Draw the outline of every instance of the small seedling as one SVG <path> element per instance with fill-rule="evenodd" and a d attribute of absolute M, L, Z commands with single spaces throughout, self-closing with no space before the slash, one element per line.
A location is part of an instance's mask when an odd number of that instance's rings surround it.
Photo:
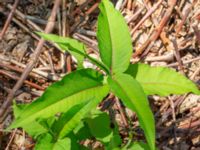
<path fill-rule="evenodd" d="M 162 96 L 166 96 L 170 94 L 181 94 L 189 92 L 200 94 L 198 89 L 193 82 L 182 75 L 170 69 L 162 67 L 151 67 L 145 64 L 138 63 L 136 64 L 130 64 L 130 60 L 132 53 L 132 46 L 131 39 L 128 28 L 123 17 L 113 6 L 109 0 L 102 0 L 99 7 L 100 11 L 98 18 L 98 26 L 97 37 L 101 61 L 99 61 L 87 55 L 84 45 L 76 40 L 51 34 L 37 33 L 43 38 L 56 43 L 63 51 L 67 51 L 76 57 L 78 66 L 77 70 L 63 77 L 63 79 L 49 86 L 42 96 L 30 104 L 18 105 L 14 104 L 14 110 L 15 120 L 8 129 L 21 127 L 36 140 L 35 150 L 51 150 L 88 149 L 89 147 L 80 144 L 81 141 L 87 139 L 95 139 L 103 144 L 105 148 L 109 150 L 114 149 L 136 149 L 155 150 L 155 126 L 154 117 L 148 102 L 147 95 L 151 95 L 156 94 Z M 114 129 L 110 127 L 110 119 L 106 113 L 95 110 L 96 106 L 111 92 L 121 99 L 125 106 L 135 112 L 139 120 L 140 125 L 144 132 L 146 138 L 146 142 L 136 141 L 127 145 L 123 145 L 116 124 Z M 82 64 L 85 57 L 98 67 L 100 71 L 92 69 L 84 69 Z"/>

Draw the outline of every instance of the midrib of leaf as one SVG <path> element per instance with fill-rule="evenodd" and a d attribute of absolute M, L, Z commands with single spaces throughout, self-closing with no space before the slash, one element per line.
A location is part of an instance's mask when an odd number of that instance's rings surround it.
<path fill-rule="evenodd" d="M 114 56 L 113 52 L 114 54 L 113 47 L 114 47 L 113 42 L 113 38 L 111 37 L 111 33 L 110 28 L 109 29 L 109 34 L 110 36 L 109 36 L 111 43 L 112 48 L 111 49 L 111 62 L 110 71 L 112 75 L 112 70 L 113 68 L 112 69 L 114 60 L 113 54 Z M 110 27 L 109 21 L 108 23 L 108 26 Z M 108 18 L 106 16 L 107 22 L 108 20 Z"/>
<path fill-rule="evenodd" d="M 52 104 L 34 113 L 35 114 L 31 116 L 31 120 L 30 117 L 27 119 L 19 119 L 19 120 L 16 125 L 15 123 L 12 127 L 12 125 L 8 128 L 15 128 L 15 125 L 17 128 L 17 124 L 23 124 L 25 121 L 25 125 L 27 121 L 28 122 L 29 124 L 29 122 L 38 118 L 39 118 L 40 114 L 43 113 L 41 114 L 46 114 L 53 109 L 50 108 L 61 108 L 58 106 L 63 106 L 67 105 L 65 104 L 67 100 L 70 102 L 70 100 L 72 100 L 80 94 L 88 91 L 92 89 L 97 90 L 97 89 L 102 87 L 104 85 L 97 85 L 99 86 L 95 86 L 87 89 L 82 90 L 77 93 L 71 95 L 58 101 L 58 102 Z M 84 102 L 89 101 L 95 97 L 93 96 L 88 99 L 86 100 L 81 100 L 75 104 L 71 105 L 72 106 L 77 104 L 80 103 Z M 57 111 L 53 111 L 55 112 L 50 114 L 52 115 L 48 115 L 51 116 L 59 112 L 63 112 L 63 111 L 58 109 Z M 20 116 L 23 118 L 28 116 L 29 114 L 24 115 L 26 116 Z M 66 107 L 65 110 L 66 112 L 68 108 L 69 110 L 69 107 Z M 45 118 L 48 117 L 47 115 Z M 64 104 L 62 104 L 63 102 Z M 28 121 L 26 120 L 30 120 Z M 23 121 L 20 121 L 21 120 Z"/>
<path fill-rule="evenodd" d="M 107 22 L 108 22 L 109 36 L 109 38 L 111 42 L 111 58 L 110 71 L 112 75 L 112 71 L 113 67 L 112 69 L 114 60 L 113 54 L 114 52 L 113 49 L 114 49 L 113 46 L 114 48 L 113 42 L 114 44 L 113 39 L 111 35 L 111 33 L 110 26 L 111 28 L 109 21 L 107 13 L 107 10 L 105 6 L 104 6 L 106 13 L 105 12 Z M 114 11 L 114 13 L 115 13 L 115 12 Z"/>

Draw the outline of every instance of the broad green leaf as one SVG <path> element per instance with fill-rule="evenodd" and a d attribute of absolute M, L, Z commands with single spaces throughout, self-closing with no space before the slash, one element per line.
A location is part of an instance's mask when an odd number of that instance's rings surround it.
<path fill-rule="evenodd" d="M 37 142 L 34 149 L 37 150 L 71 150 L 71 142 L 69 138 L 60 139 L 55 142 L 52 140 L 54 140 L 52 136 L 49 134 L 44 134 L 44 136 L 43 134 Z"/>
<path fill-rule="evenodd" d="M 55 115 L 56 113 L 65 112 L 67 111 L 74 106 L 80 104 L 88 102 L 92 100 L 101 99 L 103 99 L 107 94 L 109 89 L 108 89 L 107 85 L 103 85 L 103 76 L 99 73 L 98 72 L 91 69 L 83 69 L 71 73 L 67 75 L 60 81 L 55 83 L 47 88 L 43 95 L 32 103 L 22 111 L 9 128 L 10 129 L 24 126 L 39 118 L 48 118 Z"/>
<path fill-rule="evenodd" d="M 36 32 L 37 34 L 46 40 L 47 40 L 57 43 L 68 45 L 68 48 L 63 51 L 70 49 L 69 48 L 78 50 L 84 53 L 85 52 L 85 48 L 84 44 L 74 39 L 66 37 L 59 36 L 54 34 L 48 34 L 40 32 Z"/>
<path fill-rule="evenodd" d="M 37 121 L 33 121 L 28 125 L 22 126 L 25 131 L 31 136 L 35 139 L 40 135 L 48 132 L 48 130 L 39 123 Z M 15 118 L 17 118 L 23 109 L 29 105 L 30 104 L 23 104 L 17 105 L 15 101 L 14 101 L 13 105 L 13 109 Z"/>
<path fill-rule="evenodd" d="M 116 10 L 115 9 L 112 4 L 109 0 L 102 0 L 102 1 L 99 6 L 100 10 L 100 13 L 98 17 L 98 29 L 97 34 L 98 44 L 102 61 L 108 66 L 112 73 L 112 74 L 124 72 L 128 67 L 130 60 L 132 51 L 132 47 L 130 34 L 128 28 L 124 19 L 120 12 Z"/>
<path fill-rule="evenodd" d="M 71 150 L 71 142 L 69 138 L 65 138 L 63 139 L 58 139 L 58 141 L 54 144 L 53 149 L 54 150 Z"/>
<path fill-rule="evenodd" d="M 40 118 L 36 120 L 37 122 L 49 131 L 50 129 L 51 131 L 52 126 L 56 120 L 58 118 L 54 116 L 53 117 L 42 119 L 44 118 Z"/>
<path fill-rule="evenodd" d="M 74 55 L 78 58 L 80 55 L 80 61 L 78 62 L 82 62 L 82 58 L 87 58 L 89 60 L 98 67 L 103 70 L 108 74 L 109 74 L 109 70 L 103 63 L 96 59 L 92 57 L 87 54 L 80 51 L 76 49 L 71 49 L 72 52 L 78 55 L 79 56 Z M 58 43 L 59 46 L 63 48 L 67 47 L 65 46 L 67 45 L 60 43 L 62 44 Z"/>
<path fill-rule="evenodd" d="M 45 39 L 48 40 L 49 40 L 58 44 L 63 51 L 69 51 L 72 55 L 76 57 L 79 63 L 79 66 L 82 65 L 83 59 L 86 58 L 87 58 L 93 63 L 103 70 L 108 74 L 109 74 L 109 71 L 107 67 L 101 62 L 96 59 L 93 58 L 86 54 L 85 49 L 85 47 L 83 43 L 81 43 L 74 39 L 63 37 L 58 36 L 53 34 L 47 34 L 39 32 L 36 33 Z"/>
<path fill-rule="evenodd" d="M 71 50 L 71 52 L 68 48 L 69 46 L 65 44 L 59 43 L 57 43 L 60 48 L 64 50 L 67 50 L 70 54 L 76 58 L 77 62 L 77 68 L 79 69 L 83 68 L 84 55 L 80 54 L 76 52 Z M 82 53 L 84 54 L 84 52 Z"/>
<path fill-rule="evenodd" d="M 72 132 L 66 137 L 70 138 L 71 142 L 71 150 L 89 150 L 78 142 L 81 142 L 79 141 L 77 136 Z"/>
<path fill-rule="evenodd" d="M 70 121 L 70 118 L 71 120 L 73 116 L 78 112 L 79 112 L 80 109 L 85 106 L 88 102 L 84 102 L 86 103 L 83 103 L 76 105 L 72 107 L 66 112 L 62 114 L 61 115 L 57 121 L 56 120 L 52 126 L 52 130 L 55 134 L 56 133 L 57 138 L 59 134 L 62 130 L 66 123 Z"/>
<path fill-rule="evenodd" d="M 19 116 L 21 113 L 25 108 L 26 107 L 30 104 L 17 104 L 15 100 L 13 103 L 13 104 L 12 108 L 13 106 L 13 111 L 15 118 L 19 117 Z"/>
<path fill-rule="evenodd" d="M 46 40 L 48 40 L 56 43 L 61 49 L 61 50 L 66 51 L 67 51 L 73 55 L 77 60 L 79 68 L 80 66 L 81 68 L 84 58 L 84 56 L 74 51 L 79 51 L 84 54 L 85 54 L 85 48 L 84 44 L 77 41 L 77 40 L 66 37 L 64 37 L 52 34 L 48 34 L 40 32 L 35 32 L 39 35 Z"/>
<path fill-rule="evenodd" d="M 134 142 L 132 145 L 127 148 L 123 149 L 126 150 L 149 150 L 149 146 L 145 143 L 141 142 Z"/>
<path fill-rule="evenodd" d="M 76 49 L 74 49 L 70 50 L 77 54 L 81 56 L 81 58 L 80 59 L 85 57 L 86 58 L 91 61 L 91 62 L 97 66 L 101 69 L 103 70 L 108 74 L 109 74 L 109 70 L 103 63 L 96 59 L 92 57 L 87 54 L 80 51 Z M 66 45 L 58 43 L 59 46 L 60 44 L 60 47 L 64 47 L 62 48 L 66 47 Z"/>
<path fill-rule="evenodd" d="M 151 110 L 146 96 L 142 88 L 138 82 L 132 77 L 130 75 L 122 74 L 116 74 L 118 75 L 112 77 L 108 77 L 108 82 L 111 88 L 111 91 L 123 101 L 126 106 L 136 112 L 137 115 L 139 120 L 140 125 L 144 131 L 147 141 L 151 149 L 152 150 L 156 149 L 155 148 L 155 132 L 154 117 Z"/>
<path fill-rule="evenodd" d="M 109 144 L 108 145 L 105 149 L 108 150 L 112 150 L 110 149 L 114 150 L 115 148 L 115 150 L 119 149 L 120 150 L 120 146 L 122 142 L 120 135 L 116 134 L 114 134 L 111 139 Z"/>
<path fill-rule="evenodd" d="M 182 94 L 190 92 L 192 92 L 196 94 L 200 94 L 200 92 L 194 83 L 190 80 L 184 76 L 177 72 L 171 69 L 164 67 L 150 67 L 149 65 L 138 63 L 140 64 L 134 64 L 129 66 L 128 70 L 125 72 L 133 76 L 142 86 L 146 94 L 149 95 L 157 94 L 161 96 L 166 96 L 170 94 Z"/>
<path fill-rule="evenodd" d="M 107 144 L 105 149 L 108 150 L 112 150 L 110 149 L 114 150 L 118 150 L 119 149 L 120 150 L 120 147 L 122 143 L 121 136 L 119 134 L 119 129 L 117 125 L 118 124 L 115 124 L 115 128 L 113 130 L 113 135 L 109 143 L 108 142 L 108 146 Z"/>
<path fill-rule="evenodd" d="M 53 145 L 52 140 L 53 142 L 53 137 L 49 134 L 44 134 L 40 136 L 36 144 L 35 145 L 34 150 L 52 150 Z"/>
<path fill-rule="evenodd" d="M 82 122 L 84 121 L 80 122 L 77 126 L 73 131 L 73 132 L 77 138 L 78 141 L 89 139 L 91 139 L 93 137 L 91 133 L 90 132 L 88 125 L 84 122 Z"/>
<path fill-rule="evenodd" d="M 111 139 L 113 135 L 112 129 L 110 127 L 110 120 L 108 115 L 104 112 L 104 113 L 100 111 L 97 110 L 91 114 L 91 117 L 85 119 L 85 120 L 89 127 L 91 134 L 98 140 L 104 143 L 108 143 Z"/>
<path fill-rule="evenodd" d="M 40 135 L 48 132 L 48 129 L 44 127 L 39 123 L 36 121 L 32 121 L 32 122 L 26 125 L 21 126 L 27 133 L 35 139 L 37 139 Z"/>
<path fill-rule="evenodd" d="M 80 108 L 78 112 L 77 110 L 70 119 L 63 127 L 59 134 L 59 138 L 63 138 L 64 137 L 78 125 L 79 122 L 80 124 L 81 119 L 83 119 L 88 112 L 92 109 L 98 105 L 98 103 L 103 99 L 95 99 L 93 100 L 92 100 Z"/>
<path fill-rule="evenodd" d="M 82 118 L 83 119 L 88 112 L 92 110 L 91 109 L 95 108 L 102 99 L 102 97 L 99 99 L 95 99 L 91 101 L 90 101 L 86 104 L 82 105 L 78 107 L 77 108 L 79 109 L 74 109 L 73 112 L 69 113 L 69 114 L 67 113 L 64 117 L 63 119 L 67 121 L 66 122 L 64 126 L 62 128 L 59 133 L 59 138 L 63 138 L 64 137 L 74 129 L 76 125 L 77 126 L 80 122 Z M 99 90 L 104 90 L 103 88 L 107 88 L 108 90 L 108 87 L 104 86 L 105 87 L 102 87 L 102 89 Z"/>

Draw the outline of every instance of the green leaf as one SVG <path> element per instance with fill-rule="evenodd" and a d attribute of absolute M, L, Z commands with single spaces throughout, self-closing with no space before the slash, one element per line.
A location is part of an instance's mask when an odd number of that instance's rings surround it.
<path fill-rule="evenodd" d="M 113 136 L 112 129 L 110 127 L 110 120 L 108 115 L 104 112 L 104 113 L 100 111 L 96 110 L 94 110 L 96 111 L 91 113 L 91 117 L 85 119 L 85 120 L 89 127 L 91 134 L 98 140 L 104 143 L 108 143 L 112 137 Z"/>
<path fill-rule="evenodd" d="M 196 94 L 200 94 L 200 92 L 194 83 L 190 80 L 184 76 L 177 72 L 171 69 L 164 67 L 151 67 L 148 65 L 138 63 L 140 64 L 134 64 L 129 66 L 128 70 L 125 72 L 133 76 L 142 86 L 146 94 L 149 95 L 157 94 L 161 96 L 166 96 L 170 94 L 182 94 L 190 92 L 192 92 Z"/>
<path fill-rule="evenodd" d="M 25 110 L 25 106 L 26 107 L 30 104 L 17 104 L 15 100 L 13 103 L 13 107 L 12 105 L 13 109 L 13 111 L 15 118 L 19 117 L 19 116 L 23 110 L 24 108 Z"/>
<path fill-rule="evenodd" d="M 24 126 L 39 118 L 48 118 L 55 115 L 57 113 L 61 112 L 65 112 L 67 111 L 74 106 L 79 104 L 88 102 L 92 100 L 96 100 L 103 99 L 107 94 L 109 90 L 108 86 L 107 85 L 103 85 L 103 76 L 99 73 L 91 69 L 83 69 L 71 73 L 67 75 L 60 81 L 55 83 L 47 88 L 47 89 L 43 95 L 23 110 L 9 128 L 10 129 Z"/>
<path fill-rule="evenodd" d="M 62 120 L 67 122 L 65 124 L 60 131 L 58 136 L 60 137 L 58 138 L 62 138 L 64 137 L 74 129 L 76 125 L 77 126 L 80 122 L 82 118 L 83 119 L 88 112 L 92 110 L 91 109 L 95 108 L 102 99 L 95 99 L 91 101 L 90 101 L 86 104 L 80 105 L 75 109 L 74 109 L 69 113 L 67 112 L 62 119 Z M 58 122 L 59 125 L 62 123 Z"/>
<path fill-rule="evenodd" d="M 93 137 L 92 134 L 91 134 L 88 126 L 85 122 L 81 121 L 73 131 L 79 141 L 83 140 L 90 139 Z"/>
<path fill-rule="evenodd" d="M 66 123 L 70 121 L 70 119 L 72 119 L 74 115 L 78 112 L 79 112 L 80 109 L 85 106 L 88 102 L 84 102 L 86 103 L 83 103 L 76 105 L 72 107 L 66 112 L 62 114 L 61 115 L 57 121 L 56 120 L 52 126 L 52 129 L 55 134 L 56 132 L 56 136 L 58 136 L 66 124 Z"/>
<path fill-rule="evenodd" d="M 40 136 L 35 146 L 34 150 L 52 150 L 53 144 L 54 143 L 51 143 L 53 139 L 53 137 L 49 134 L 44 134 Z"/>
<path fill-rule="evenodd" d="M 84 59 L 84 56 L 74 51 L 79 51 L 84 54 L 85 54 L 85 48 L 84 44 L 77 41 L 77 40 L 66 37 L 62 37 L 57 35 L 52 34 L 48 34 L 40 32 L 35 32 L 39 35 L 46 40 L 47 40 L 57 43 L 60 48 L 64 51 L 68 51 L 70 53 L 77 59 L 78 65 L 80 67 L 81 67 Z"/>
<path fill-rule="evenodd" d="M 93 58 L 86 54 L 85 49 L 85 48 L 84 44 L 77 41 L 77 40 L 65 37 L 58 36 L 53 34 L 47 34 L 39 32 L 35 32 L 42 37 L 47 40 L 49 40 L 58 44 L 63 51 L 68 51 L 74 56 L 77 58 L 80 67 L 80 64 L 81 66 L 84 59 L 85 58 L 87 58 L 93 63 L 103 70 L 108 74 L 109 74 L 109 71 L 107 67 L 101 62 L 96 59 Z"/>
<path fill-rule="evenodd" d="M 146 138 L 151 149 L 152 150 L 156 149 L 155 148 L 155 132 L 154 117 L 151 110 L 146 96 L 143 91 L 142 87 L 140 85 L 134 78 L 129 75 L 123 74 L 118 74 L 115 76 L 112 77 L 114 78 L 108 77 L 108 82 L 111 88 L 111 91 L 123 101 L 127 107 L 135 111 L 138 117 L 140 125 L 144 131 Z"/>
<path fill-rule="evenodd" d="M 54 144 L 53 149 L 54 150 L 71 150 L 71 142 L 69 138 L 63 138 L 65 139 L 60 139 Z"/>
<path fill-rule="evenodd" d="M 115 150 L 120 149 L 120 147 L 122 143 L 121 136 L 119 134 L 119 127 L 118 129 L 117 125 L 116 123 L 113 133 L 113 135 L 109 143 L 106 147 L 106 150 L 111 150 L 109 149 Z"/>
<path fill-rule="evenodd" d="M 102 0 L 102 1 L 99 6 L 100 10 L 100 13 L 98 17 L 98 26 L 97 37 L 100 51 L 100 55 L 102 60 L 110 69 L 112 73 L 121 73 L 125 71 L 127 69 L 130 62 L 131 55 L 132 51 L 132 48 L 131 39 L 128 27 L 123 17 L 120 13 L 119 11 L 115 10 L 115 9 L 112 4 L 109 0 Z"/>
<path fill-rule="evenodd" d="M 53 117 L 42 119 L 44 118 L 41 118 L 37 119 L 37 122 L 49 131 L 50 130 L 51 130 L 53 124 L 56 120 L 57 119 L 54 115 Z"/>
<path fill-rule="evenodd" d="M 53 137 L 49 134 L 44 134 L 44 136 L 43 134 L 37 142 L 34 149 L 37 150 L 71 150 L 71 142 L 69 138 L 60 139 L 55 142 L 53 142 Z"/>
<path fill-rule="evenodd" d="M 75 54 L 76 54 L 79 56 L 73 55 L 77 57 L 76 58 L 80 57 L 80 61 L 78 62 L 82 62 L 82 58 L 84 58 L 84 57 L 91 61 L 93 63 L 101 69 L 104 70 L 107 74 L 111 74 L 109 72 L 109 70 L 103 63 L 96 59 L 92 57 L 85 53 L 83 53 L 83 52 L 76 49 L 72 49 L 71 51 Z M 62 48 L 66 47 L 66 45 L 58 43 L 59 46 L 60 44 L 60 47 L 64 47 Z"/>
<path fill-rule="evenodd" d="M 77 62 L 77 69 L 82 69 L 83 67 L 84 55 L 78 53 L 74 51 L 70 51 L 68 48 L 69 46 L 65 44 L 63 44 L 57 43 L 60 48 L 64 50 L 67 50 L 70 54 L 76 58 Z"/>
<path fill-rule="evenodd" d="M 28 125 L 27 125 L 21 127 L 31 136 L 35 139 L 40 135 L 48 132 L 48 130 L 39 123 L 37 121 L 33 121 Z M 13 109 L 15 118 L 19 117 L 19 115 L 23 110 L 23 109 L 29 105 L 30 104 L 23 104 L 17 105 L 15 101 L 14 101 L 13 105 Z"/>
<path fill-rule="evenodd" d="M 122 141 L 120 136 L 117 134 L 118 135 L 114 134 L 110 141 L 110 142 L 106 148 L 106 150 L 108 150 L 113 149 L 111 150 L 115 149 L 119 149 Z"/>
<path fill-rule="evenodd" d="M 71 150 L 87 150 L 84 146 L 80 144 L 77 136 L 72 132 L 66 137 L 70 138 L 71 142 Z"/>
<path fill-rule="evenodd" d="M 149 146 L 145 143 L 141 142 L 134 142 L 132 145 L 125 149 L 126 150 L 149 150 Z"/>

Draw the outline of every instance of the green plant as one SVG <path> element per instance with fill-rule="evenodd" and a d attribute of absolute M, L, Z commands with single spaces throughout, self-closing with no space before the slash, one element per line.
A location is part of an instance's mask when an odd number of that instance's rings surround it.
<path fill-rule="evenodd" d="M 67 75 L 61 80 L 49 86 L 42 96 L 30 104 L 19 105 L 13 104 L 15 120 L 8 129 L 21 127 L 37 141 L 35 148 L 37 150 L 47 150 L 88 149 L 79 143 L 83 140 L 88 139 L 95 139 L 99 141 L 104 145 L 106 149 L 146 149 L 155 150 L 155 127 L 154 118 L 148 102 L 147 95 L 158 94 L 156 95 L 166 96 L 170 94 L 182 94 L 188 92 L 192 92 L 196 94 L 200 94 L 200 92 L 192 81 L 170 69 L 161 67 L 151 67 L 145 64 L 130 64 L 130 60 L 132 52 L 132 48 L 131 39 L 128 28 L 121 14 L 116 10 L 108 0 L 102 0 L 99 7 L 100 11 L 98 19 L 98 26 L 97 37 L 99 46 L 101 62 L 87 55 L 84 45 L 73 39 L 58 36 L 51 34 L 37 33 L 43 38 L 54 42 L 60 46 L 63 51 L 68 51 L 78 59 L 78 70 Z M 140 125 L 144 132 L 146 138 L 147 144 L 141 142 L 131 143 L 122 146 L 121 140 L 116 123 L 114 128 L 110 128 L 110 121 L 108 115 L 95 109 L 98 104 L 108 95 L 110 91 L 120 98 L 125 105 L 136 113 L 138 117 Z M 96 71 L 92 69 L 84 69 L 82 63 L 85 57 L 101 69 L 101 71 Z"/>

